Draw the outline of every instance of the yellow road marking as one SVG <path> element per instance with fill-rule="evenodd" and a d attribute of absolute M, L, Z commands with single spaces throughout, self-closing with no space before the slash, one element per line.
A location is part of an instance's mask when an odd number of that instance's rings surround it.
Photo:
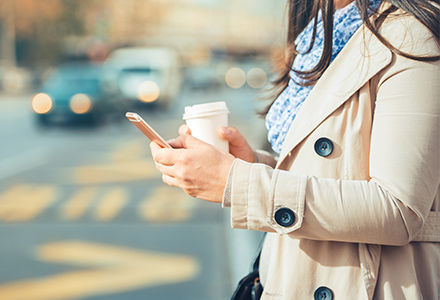
<path fill-rule="evenodd" d="M 143 219 L 154 222 L 167 222 L 172 221 L 179 222 L 188 220 L 191 216 L 193 209 L 196 204 L 196 200 L 188 196 L 180 189 L 167 186 L 161 186 L 156 189 L 152 195 L 148 197 L 140 204 L 139 213 Z"/>
<path fill-rule="evenodd" d="M 2 194 L 0 196 L 0 205 L 7 203 L 11 201 L 11 199 L 14 199 L 17 194 L 21 194 L 29 190 L 29 185 L 21 184 L 17 184 L 11 187 Z"/>
<path fill-rule="evenodd" d="M 17 185 L 12 187 L 0 196 L 0 220 L 8 222 L 20 222 L 27 221 L 34 218 L 38 215 L 55 200 L 56 190 L 55 186 L 45 185 L 41 186 L 25 185 Z"/>
<path fill-rule="evenodd" d="M 96 218 L 101 221 L 107 221 L 113 219 L 120 211 L 127 202 L 128 198 L 128 194 L 125 188 L 114 188 L 107 192 L 102 198 L 96 212 Z"/>
<path fill-rule="evenodd" d="M 62 214 L 63 219 L 72 220 L 78 219 L 84 214 L 91 203 L 95 197 L 97 192 L 97 187 L 85 187 L 87 188 L 82 188 L 78 191 L 70 198 L 62 209 L 61 216 Z"/>
<path fill-rule="evenodd" d="M 96 184 L 120 182 L 147 180 L 160 177 L 160 173 L 156 169 L 154 163 L 151 161 L 137 161 L 114 164 L 80 166 L 74 170 L 74 179 L 77 184 Z"/>
<path fill-rule="evenodd" d="M 143 139 L 138 139 L 127 142 L 120 146 L 116 149 L 112 156 L 112 160 L 116 163 L 121 162 L 137 160 L 142 159 L 146 159 L 150 152 L 149 144 L 147 138 L 141 138 Z"/>
<path fill-rule="evenodd" d="M 93 184 L 134 181 L 147 180 L 160 177 L 160 173 L 156 169 L 153 161 L 151 157 L 147 157 L 149 150 L 148 143 L 145 142 L 145 139 L 138 139 L 124 144 L 116 149 L 112 154 L 110 162 L 102 165 L 87 165 L 76 168 L 74 175 L 75 182 L 81 184 Z"/>
<path fill-rule="evenodd" d="M 200 266 L 196 259 L 190 256 L 143 251 L 122 247 L 79 241 L 68 241 L 45 244 L 39 249 L 39 258 L 44 261 L 55 263 L 63 263 L 87 267 L 95 269 L 76 271 L 45 277 L 14 282 L 0 285 L 0 294 L 3 299 L 26 300 L 57 300 L 74 299 L 97 295 L 110 294 L 165 284 L 169 284 L 187 281 L 193 279 L 200 272 Z"/>

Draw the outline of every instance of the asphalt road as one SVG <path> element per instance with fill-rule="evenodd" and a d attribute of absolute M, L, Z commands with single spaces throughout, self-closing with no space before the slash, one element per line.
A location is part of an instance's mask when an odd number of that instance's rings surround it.
<path fill-rule="evenodd" d="M 190 197 L 178 189 L 166 186 L 155 168 L 149 153 L 149 141 L 121 115 L 120 122 L 108 121 L 95 128 L 64 126 L 55 126 L 43 129 L 37 127 L 28 106 L 28 95 L 0 95 L 0 300 L 101 299 L 111 300 L 158 299 L 228 299 L 239 277 L 246 273 L 261 237 L 259 233 L 230 229 L 228 209 Z M 255 91 L 248 87 L 237 90 L 225 87 L 200 91 L 183 90 L 180 97 L 169 111 L 147 110 L 138 112 L 166 139 L 176 137 L 184 106 L 211 101 L 226 101 L 231 112 L 229 122 L 240 129 L 248 138 L 251 145 L 257 148 L 265 147 L 264 122 L 255 116 Z"/>

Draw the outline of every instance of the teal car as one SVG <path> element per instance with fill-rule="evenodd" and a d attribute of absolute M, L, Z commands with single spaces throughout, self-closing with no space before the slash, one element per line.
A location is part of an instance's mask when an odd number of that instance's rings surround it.
<path fill-rule="evenodd" d="M 50 75 L 41 88 L 31 99 L 31 108 L 35 113 L 38 124 L 45 125 L 64 123 L 82 123 L 95 124 L 102 120 L 106 115 L 116 114 L 123 111 L 117 93 L 111 91 L 109 87 L 103 80 L 103 69 L 101 65 L 78 63 L 76 64 L 70 64 L 61 66 Z"/>

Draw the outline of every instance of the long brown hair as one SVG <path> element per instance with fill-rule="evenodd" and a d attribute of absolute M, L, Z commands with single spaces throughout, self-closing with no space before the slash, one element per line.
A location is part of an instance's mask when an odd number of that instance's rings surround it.
<path fill-rule="evenodd" d="M 297 76 L 303 79 L 300 84 L 307 86 L 314 85 L 319 79 L 331 63 L 333 36 L 333 15 L 334 9 L 333 0 L 288 0 L 288 20 L 286 54 L 280 75 L 273 83 L 273 94 L 272 98 L 276 99 L 287 86 L 290 79 L 290 73 L 294 59 L 298 53 L 296 49 L 295 41 L 298 36 L 313 19 L 314 23 L 312 42 L 306 53 L 311 51 L 316 36 L 317 28 L 318 13 L 321 11 L 324 30 L 324 38 L 323 53 L 318 63 L 313 69 L 306 71 L 293 70 Z M 414 60 L 423 61 L 435 61 L 440 60 L 440 55 L 434 56 L 417 56 L 406 53 L 396 48 L 378 32 L 382 23 L 387 16 L 399 9 L 413 16 L 431 31 L 440 47 L 440 10 L 439 6 L 440 0 L 382 0 L 390 3 L 389 8 L 379 14 L 374 12 L 370 4 L 370 0 L 355 0 L 357 8 L 365 25 L 384 45 L 394 53 Z M 275 100 L 261 114 L 266 115 L 269 109 Z"/>

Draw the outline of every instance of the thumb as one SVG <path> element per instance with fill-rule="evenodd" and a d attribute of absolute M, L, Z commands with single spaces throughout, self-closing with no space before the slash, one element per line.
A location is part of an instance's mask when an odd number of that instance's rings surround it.
<path fill-rule="evenodd" d="M 171 147 L 175 148 L 179 148 L 190 149 L 197 148 L 203 145 L 206 145 L 206 143 L 188 134 L 185 134 L 181 135 L 175 139 L 167 142 L 169 143 Z"/>

